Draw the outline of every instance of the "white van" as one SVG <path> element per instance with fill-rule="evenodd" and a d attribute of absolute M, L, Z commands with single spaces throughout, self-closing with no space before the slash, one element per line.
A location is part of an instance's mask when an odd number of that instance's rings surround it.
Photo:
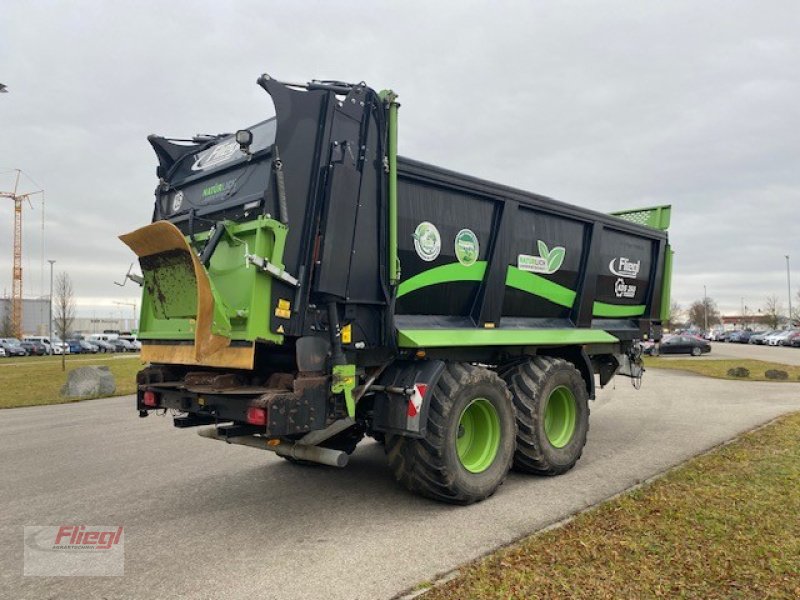
<path fill-rule="evenodd" d="M 98 340 L 108 342 L 110 342 L 119 338 L 119 334 L 109 334 L 104 333 L 100 334 L 92 334 L 88 336 L 87 341 L 91 342 L 91 340 Z"/>
<path fill-rule="evenodd" d="M 138 340 L 136 335 L 119 335 L 120 339 L 127 341 L 133 346 L 136 351 L 140 351 L 142 345 L 140 341 Z"/>
<path fill-rule="evenodd" d="M 46 336 L 25 336 L 22 341 L 39 342 L 45 346 L 49 355 L 54 355 L 69 354 L 69 345 L 55 337 L 54 337 L 52 341 Z"/>

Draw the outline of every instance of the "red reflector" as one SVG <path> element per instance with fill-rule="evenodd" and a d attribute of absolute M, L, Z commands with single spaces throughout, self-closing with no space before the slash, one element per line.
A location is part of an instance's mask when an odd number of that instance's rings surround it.
<path fill-rule="evenodd" d="M 158 398 L 155 392 L 149 390 L 144 392 L 143 397 L 143 405 L 151 407 L 157 407 L 159 403 Z"/>
<path fill-rule="evenodd" d="M 256 407 L 249 407 L 247 410 L 246 419 L 248 424 L 263 426 L 267 424 L 267 419 L 266 410 L 262 408 Z"/>

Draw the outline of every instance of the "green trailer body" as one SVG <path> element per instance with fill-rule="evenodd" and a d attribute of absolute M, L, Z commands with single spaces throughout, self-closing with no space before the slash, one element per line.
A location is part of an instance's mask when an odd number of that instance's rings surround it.
<path fill-rule="evenodd" d="M 411 489 L 440 500 L 465 504 L 493 494 L 512 465 L 524 471 L 555 474 L 574 466 L 584 443 L 589 398 L 593 398 L 596 378 L 604 386 L 616 373 L 640 379 L 639 341 L 659 338 L 669 303 L 672 251 L 668 243 L 669 206 L 606 215 L 397 156 L 399 103 L 391 90 L 378 93 L 362 83 L 320 82 L 287 85 L 265 75 L 257 81 L 272 97 L 277 116 L 234 134 L 196 137 L 187 142 L 150 135 L 159 163 L 153 223 L 120 238 L 138 255 L 144 281 L 139 337 L 148 366 L 139 373 L 137 404 L 141 417 L 165 407 L 178 410 L 177 427 L 205 426 L 203 436 L 269 449 L 288 459 L 342 466 L 365 433 L 383 442 L 398 480 Z M 430 465 L 431 447 L 441 451 Z"/>

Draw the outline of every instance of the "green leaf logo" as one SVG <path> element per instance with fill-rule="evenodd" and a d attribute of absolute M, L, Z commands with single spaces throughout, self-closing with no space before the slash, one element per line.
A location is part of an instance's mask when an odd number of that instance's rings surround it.
<path fill-rule="evenodd" d="M 565 247 L 554 247 L 550 252 L 548 257 L 546 258 L 549 273 L 554 273 L 559 270 L 563 263 L 565 256 Z"/>
<path fill-rule="evenodd" d="M 537 271 L 546 274 L 552 274 L 558 271 L 563 264 L 565 257 L 565 248 L 561 246 L 557 246 L 550 250 L 544 241 L 537 240 L 538 249 L 539 253 L 539 257 L 543 262 Z"/>
<path fill-rule="evenodd" d="M 549 251 L 547 246 L 543 241 L 539 240 L 537 241 L 538 245 L 539 256 L 544 259 L 547 260 L 549 255 Z"/>

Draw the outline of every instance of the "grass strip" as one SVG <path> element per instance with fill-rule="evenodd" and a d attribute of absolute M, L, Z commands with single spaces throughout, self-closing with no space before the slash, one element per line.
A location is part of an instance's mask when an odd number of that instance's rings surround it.
<path fill-rule="evenodd" d="M 45 357 L 28 357 L 16 359 L 10 358 L 0 360 L 0 408 L 5 408 L 64 403 L 82 400 L 88 398 L 65 398 L 60 395 L 60 389 L 67 379 L 67 373 L 75 368 L 86 366 L 108 366 L 114 376 L 117 388 L 114 395 L 125 395 L 134 393 L 136 388 L 135 377 L 142 364 L 138 356 L 93 356 L 71 355 L 66 357 L 67 372 L 61 371 L 61 356 Z"/>
<path fill-rule="evenodd" d="M 748 434 L 731 443 L 691 461 L 647 485 L 623 495 L 577 517 L 563 526 L 522 540 L 462 569 L 458 576 L 424 595 L 425 600 L 445 600 L 473 598 L 644 598 L 652 597 L 727 598 L 800 598 L 800 434 L 800 414 L 796 413 Z"/>
<path fill-rule="evenodd" d="M 800 366 L 748 359 L 712 359 L 694 358 L 678 359 L 659 357 L 652 357 L 646 356 L 644 362 L 646 367 L 687 371 L 710 377 L 742 381 L 787 381 L 797 383 L 800 379 Z M 770 380 L 765 377 L 765 372 L 770 369 L 787 371 L 788 380 Z M 750 372 L 750 376 L 745 378 L 735 377 L 727 375 L 728 370 L 736 367 L 746 367 Z"/>

